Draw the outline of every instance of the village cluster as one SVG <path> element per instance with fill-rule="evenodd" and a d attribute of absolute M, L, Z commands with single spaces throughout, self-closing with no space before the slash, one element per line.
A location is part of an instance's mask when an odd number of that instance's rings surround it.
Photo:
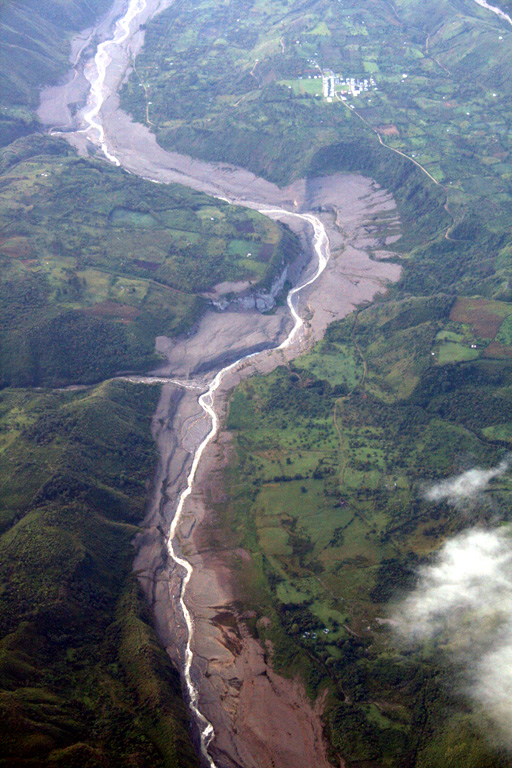
<path fill-rule="evenodd" d="M 371 90 L 378 90 L 373 76 L 362 79 L 351 77 L 344 78 L 330 70 L 324 70 L 322 74 L 323 90 L 322 88 L 323 97 L 330 101 L 335 97 L 336 93 L 339 93 L 342 100 L 345 100 L 347 95 L 352 96 L 357 96 L 362 93 Z"/>

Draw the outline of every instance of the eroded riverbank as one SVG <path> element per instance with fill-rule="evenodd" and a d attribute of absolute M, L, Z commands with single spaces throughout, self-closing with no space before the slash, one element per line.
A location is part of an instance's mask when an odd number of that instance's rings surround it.
<path fill-rule="evenodd" d="M 117 93 L 135 49 L 143 42 L 138 27 L 169 2 L 134 0 L 128 5 L 129 24 L 116 23 L 113 35 L 100 44 L 94 59 L 84 57 L 83 71 L 75 70 L 76 78 L 91 85 L 89 102 L 72 118 L 69 84 L 46 91 L 41 114 L 51 127 L 60 123 L 70 129 L 66 136 L 82 153 L 95 142 L 108 158 L 134 173 L 161 183 L 176 182 L 261 211 L 288 224 L 300 234 L 307 252 L 313 228 L 325 239 L 322 253 L 331 255 L 324 271 L 314 280 L 321 252 L 306 265 L 300 253 L 290 275 L 296 285 L 310 283 L 296 296 L 297 310 L 307 323 L 294 322 L 292 306 L 278 308 L 273 316 L 255 312 L 208 312 L 192 337 L 176 342 L 160 339 L 159 346 L 169 361 L 158 374 L 170 376 L 181 384 L 165 384 L 152 428 L 160 451 L 159 467 L 134 566 L 153 608 L 158 631 L 171 656 L 185 672 L 188 693 L 201 723 L 205 759 L 212 765 L 250 768 L 326 766 L 319 707 L 314 711 L 299 682 L 286 681 L 272 670 L 267 650 L 250 637 L 235 609 L 232 557 L 247 557 L 246 553 L 209 549 L 207 531 L 211 523 L 209 497 L 220 485 L 215 480 L 229 456 L 227 436 L 205 443 L 212 421 L 222 423 L 228 392 L 245 376 L 266 372 L 286 362 L 320 339 L 329 323 L 348 314 L 357 305 L 372 298 L 401 273 L 398 265 L 387 262 L 382 239 L 383 220 L 389 227 L 389 242 L 396 237 L 396 221 L 389 215 L 395 207 L 391 197 L 367 178 L 342 175 L 297 181 L 284 190 L 235 166 L 206 163 L 160 149 L 151 133 L 119 110 Z M 199 401 L 200 394 L 211 388 L 210 419 Z M 231 363 L 256 350 L 268 349 L 233 367 Z M 174 517 L 180 498 L 184 513 L 179 521 Z M 188 572 L 187 590 L 183 593 L 184 569 Z M 190 488 L 187 500 L 180 496 Z M 375 233 L 380 224 L 379 241 Z"/>
<path fill-rule="evenodd" d="M 178 534 L 181 550 L 194 568 L 187 590 L 187 600 L 195 619 L 194 647 L 196 680 L 200 683 L 202 709 L 213 724 L 217 737 L 210 747 L 218 766 L 265 767 L 275 764 L 297 768 L 327 764 L 321 737 L 320 705 L 314 710 L 300 685 L 284 679 L 273 671 L 269 654 L 246 630 L 244 616 L 237 610 L 237 565 L 249 554 L 219 543 L 223 534 L 210 535 L 217 525 L 213 509 L 223 500 L 222 473 L 230 458 L 230 435 L 222 432 L 203 454 L 192 495 L 188 499 Z M 373 297 L 383 286 L 383 275 L 398 277 L 398 267 L 369 259 L 368 251 L 377 244 L 368 230 L 369 218 L 389 209 L 391 200 L 368 180 L 342 177 L 321 180 L 317 194 L 337 196 L 338 206 L 323 215 L 333 249 L 325 271 L 308 290 L 307 300 L 302 299 L 301 310 L 309 319 L 296 347 L 264 352 L 227 374 L 216 394 L 215 409 L 222 424 L 228 392 L 244 377 L 272 370 L 276 365 L 284 364 L 320 338 L 330 322 L 351 312 L 356 304 Z M 208 428 L 192 393 L 181 396 L 178 407 L 173 406 L 171 386 L 161 398 L 169 398 L 170 414 L 168 435 L 160 434 L 162 456 L 169 455 L 169 473 L 162 475 L 169 506 L 166 512 L 162 495 L 156 495 L 152 515 L 137 560 L 137 568 L 145 571 L 147 596 L 152 601 L 160 632 L 172 657 L 181 664 L 184 635 L 183 621 L 175 599 L 166 600 L 167 590 L 174 596 L 179 595 L 179 574 L 168 564 L 164 568 L 161 557 L 165 543 L 162 535 L 172 504 L 184 482 L 178 468 Z M 254 322 L 254 315 L 212 314 L 204 318 L 195 337 L 168 347 L 169 365 L 164 372 L 183 375 L 218 359 L 240 344 L 239 331 Z M 278 317 L 283 317 L 281 308 L 272 319 L 274 339 L 279 339 Z M 169 448 L 181 433 L 185 442 L 169 454 Z M 381 272 L 370 271 L 380 263 Z M 156 512 L 158 498 L 161 508 Z"/>

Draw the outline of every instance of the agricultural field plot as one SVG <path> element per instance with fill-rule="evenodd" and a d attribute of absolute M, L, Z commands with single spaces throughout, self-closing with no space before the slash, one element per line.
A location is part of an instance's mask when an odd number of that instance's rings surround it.
<path fill-rule="evenodd" d="M 296 361 L 294 366 L 299 374 L 311 372 L 316 379 L 325 379 L 334 387 L 338 387 L 338 394 L 345 394 L 354 389 L 364 376 L 364 365 L 361 356 L 353 344 L 334 343 L 327 341 L 319 343 L 311 353 L 302 356 Z"/>
<path fill-rule="evenodd" d="M 310 95 L 318 97 L 322 97 L 322 81 L 319 75 L 314 76 L 310 76 L 306 79 L 300 78 L 289 80 L 282 80 L 278 82 L 278 84 L 290 88 L 295 96 L 303 96 Z"/>
<path fill-rule="evenodd" d="M 370 308 L 329 328 L 326 339 L 304 358 L 263 378 L 241 384 L 231 398 L 228 425 L 235 438 L 236 458 L 225 477 L 230 503 L 217 511 L 218 518 L 252 554 L 252 565 L 240 567 L 240 600 L 259 616 L 271 617 L 264 625 L 257 618 L 250 624 L 259 638 L 272 641 L 274 664 L 305 679 L 312 694 L 327 691 L 326 719 L 332 744 L 342 752 L 347 765 L 406 765 L 418 751 L 428 751 L 428 761 L 417 765 L 445 766 L 445 750 L 457 726 L 459 754 L 470 755 L 475 765 L 508 765 L 506 757 L 490 751 L 473 727 L 469 710 L 461 713 L 461 701 L 448 693 L 446 673 L 433 649 L 419 657 L 397 644 L 387 620 L 400 597 L 413 585 L 418 565 L 427 562 L 442 540 L 467 526 L 467 518 L 448 503 L 432 505 L 422 491 L 432 479 L 460 471 L 469 454 L 476 465 L 495 465 L 512 435 L 512 411 L 507 394 L 512 383 L 510 366 L 498 360 L 485 360 L 445 366 L 431 360 L 429 345 L 417 344 L 425 359 L 418 371 L 409 369 L 415 383 L 405 386 L 390 374 L 395 366 L 402 372 L 402 358 L 392 359 L 375 350 L 403 345 L 402 333 L 421 339 L 427 324 L 431 340 L 443 333 L 450 339 L 456 332 L 442 329 L 452 318 L 475 309 L 468 301 L 453 309 L 450 302 L 426 300 Z M 512 482 L 506 477 L 495 491 L 493 503 L 480 505 L 471 512 L 473 524 L 484 525 L 496 516 L 511 521 L 508 500 Z M 367 377 L 341 398 L 337 389 L 344 356 L 351 371 L 350 347 L 367 362 Z M 325 356 L 326 344 L 338 349 L 339 368 L 313 366 L 316 360 Z M 431 745 L 430 733 L 438 734 L 435 746 Z"/>
<path fill-rule="evenodd" d="M 177 186 L 156 189 L 135 177 L 128 180 L 122 173 L 102 166 L 85 163 L 63 149 L 65 155 L 59 164 L 40 158 L 19 163 L 3 177 L 0 192 L 0 219 L 3 223 L 2 251 L 25 264 L 29 268 L 49 267 L 57 282 L 66 268 L 78 271 L 83 267 L 93 266 L 112 273 L 116 272 L 148 278 L 185 292 L 196 292 L 228 279 L 258 279 L 262 269 L 252 271 L 248 261 L 241 270 L 239 257 L 252 251 L 252 262 L 257 262 L 261 250 L 266 262 L 272 263 L 280 240 L 280 228 L 257 213 L 230 206 Z M 195 274 L 193 266 L 199 259 L 203 268 Z M 76 207 L 80 218 L 69 216 Z M 245 233 L 244 241 L 239 238 L 239 233 Z"/>
<path fill-rule="evenodd" d="M 377 0 L 364 4 L 319 0 L 302 9 L 238 1 L 226 7 L 207 2 L 175 5 L 148 25 L 148 42 L 123 93 L 124 104 L 140 120 L 145 120 L 145 95 L 149 92 L 151 121 L 162 144 L 204 156 L 237 162 L 278 181 L 300 173 L 310 160 L 313 149 L 358 132 L 380 131 L 385 143 L 415 159 L 448 188 L 453 205 L 466 203 L 492 191 L 509 201 L 512 164 L 510 157 L 511 81 L 505 74 L 512 64 L 512 29 L 468 0 L 461 4 L 423 4 L 416 0 L 403 0 L 393 8 Z M 375 77 L 376 87 L 328 105 L 323 97 L 321 74 L 331 71 L 349 78 Z M 350 110 L 364 118 L 366 125 L 354 126 L 358 119 Z M 393 132 L 379 129 L 392 124 Z"/>
<path fill-rule="evenodd" d="M 0 379 L 3 383 L 32 384 L 96 381 L 122 370 L 143 369 L 158 362 L 153 352 L 155 335 L 176 335 L 190 328 L 207 304 L 201 294 L 221 282 L 244 279 L 256 287 L 270 284 L 292 252 L 295 241 L 286 229 L 255 212 L 234 207 L 178 186 L 158 187 L 100 163 L 81 160 L 60 140 L 24 138 L 4 151 L 0 161 L 5 165 L 0 187 L 0 257 L 3 265 L 0 286 L 0 313 L 2 318 Z"/>
<path fill-rule="evenodd" d="M 434 363 L 441 365 L 477 359 L 482 356 L 495 359 L 512 358 L 512 306 L 505 302 L 476 298 L 459 297 L 453 304 L 446 325 L 436 334 L 431 353 Z"/>

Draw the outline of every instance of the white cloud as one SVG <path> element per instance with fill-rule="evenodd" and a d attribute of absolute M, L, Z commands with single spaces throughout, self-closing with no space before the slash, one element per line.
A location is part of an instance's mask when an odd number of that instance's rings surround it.
<path fill-rule="evenodd" d="M 505 474 L 510 466 L 510 457 L 505 457 L 498 466 L 490 469 L 473 468 L 461 474 L 424 487 L 423 495 L 426 500 L 435 502 L 446 501 L 452 505 L 456 505 L 477 499 L 486 489 L 490 481 Z"/>
<path fill-rule="evenodd" d="M 392 623 L 403 639 L 420 642 L 434 639 L 460 668 L 462 673 L 462 687 L 477 709 L 493 722 L 503 743 L 512 749 L 512 530 L 507 527 L 491 531 L 476 529 L 459 534 L 444 544 L 433 564 L 420 569 L 418 586 L 402 603 L 397 610 Z"/>

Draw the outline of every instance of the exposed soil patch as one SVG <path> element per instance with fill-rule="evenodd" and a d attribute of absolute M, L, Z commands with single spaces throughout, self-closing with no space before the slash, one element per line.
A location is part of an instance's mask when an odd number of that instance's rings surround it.
<path fill-rule="evenodd" d="M 103 301 L 95 304 L 89 308 L 83 310 L 83 314 L 105 317 L 118 318 L 125 320 L 135 320 L 140 314 L 140 310 L 137 308 L 131 305 L 120 304 L 112 301 Z"/>
<path fill-rule="evenodd" d="M 484 351 L 483 355 L 486 357 L 501 359 L 508 359 L 512 358 L 512 347 L 503 345 L 496 341 L 493 341 Z"/>
<path fill-rule="evenodd" d="M 10 258 L 24 260 L 31 260 L 34 255 L 32 247 L 27 238 L 19 236 L 7 237 L 0 237 L 0 248 L 3 254 L 4 254 Z"/>
<path fill-rule="evenodd" d="M 472 325 L 477 336 L 484 338 L 494 339 L 502 323 L 504 318 L 492 311 L 492 303 L 485 299 L 475 299 L 462 297 L 457 299 L 451 311 L 450 318 L 453 321 Z"/>
<path fill-rule="evenodd" d="M 376 130 L 381 134 L 385 136 L 400 136 L 399 131 L 395 124 L 388 124 L 386 125 L 381 125 L 377 126 Z"/>

